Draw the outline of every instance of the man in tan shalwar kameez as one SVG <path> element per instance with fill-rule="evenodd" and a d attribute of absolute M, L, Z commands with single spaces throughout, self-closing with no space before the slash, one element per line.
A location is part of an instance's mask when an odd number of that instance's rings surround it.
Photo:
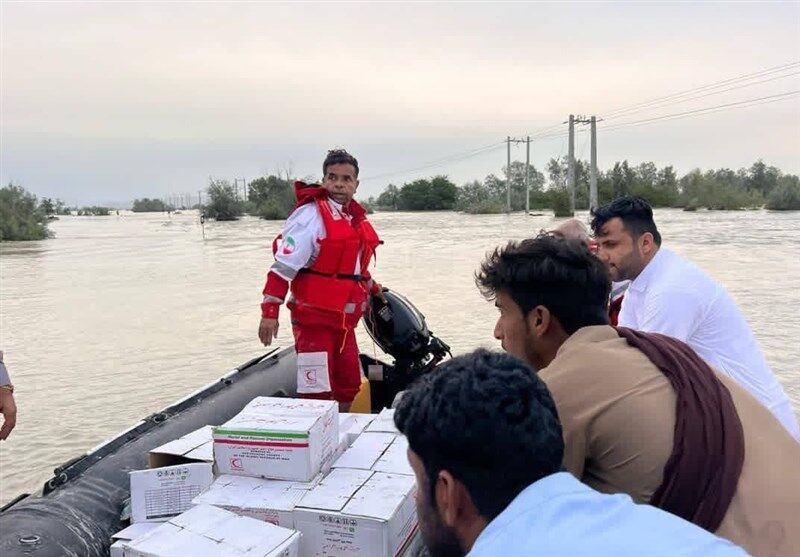
<path fill-rule="evenodd" d="M 553 394 L 565 435 L 565 468 L 588 485 L 606 493 L 625 492 L 639 502 L 649 502 L 665 478 L 665 467 L 672 453 L 676 432 L 676 389 L 644 353 L 630 345 L 615 329 L 607 325 L 606 305 L 610 280 L 602 263 L 581 244 L 545 235 L 496 250 L 483 264 L 477 276 L 477 284 L 501 311 L 494 333 L 506 351 L 532 364 Z M 727 389 L 741 425 L 744 447 L 741 471 L 715 533 L 739 545 L 757 557 L 787 557 L 800 555 L 800 445 L 756 399 L 726 376 L 709 370 Z M 705 446 L 694 446 L 695 455 L 704 456 Z M 728 459 L 729 455 L 715 455 L 719 459 Z"/>

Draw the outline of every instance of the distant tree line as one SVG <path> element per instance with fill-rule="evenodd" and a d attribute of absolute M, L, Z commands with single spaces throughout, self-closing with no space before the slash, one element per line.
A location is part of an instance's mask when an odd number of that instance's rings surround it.
<path fill-rule="evenodd" d="M 222 221 L 227 220 L 235 220 L 245 214 L 258 217 L 267 220 L 285 220 L 293 210 L 296 204 L 293 180 L 276 175 L 271 174 L 254 179 L 247 184 L 247 199 L 243 200 L 234 186 L 228 180 L 210 179 L 207 191 L 209 202 L 202 208 L 202 212 L 205 217 Z M 369 213 L 373 207 L 367 202 L 361 202 Z M 303 180 L 309 183 L 313 182 L 313 178 L 307 177 Z"/>
<path fill-rule="evenodd" d="M 610 170 L 598 172 L 598 200 L 602 204 L 624 195 L 638 195 L 655 207 L 679 207 L 691 210 L 702 208 L 721 210 L 731 210 L 763 207 L 774 210 L 800 210 L 800 178 L 758 161 L 750 167 L 736 171 L 725 169 L 702 171 L 696 168 L 679 178 L 671 165 L 659 168 L 651 161 L 632 166 L 626 161 L 616 162 Z M 492 173 L 482 181 L 476 179 L 457 188 L 445 175 L 414 181 L 398 186 L 390 183 L 373 202 L 379 210 L 442 210 L 451 209 L 472 213 L 494 213 L 504 211 L 507 205 L 506 170 L 504 166 L 500 177 Z M 570 201 L 567 185 L 567 158 L 553 158 L 547 164 L 544 173 L 530 164 L 527 168 L 530 191 L 530 208 L 535 209 L 552 209 L 558 214 L 568 214 Z M 525 163 L 513 162 L 510 169 L 510 198 L 512 211 L 524 210 L 526 204 Z M 575 207 L 580 210 L 589 208 L 589 163 L 579 160 L 575 164 Z"/>
<path fill-rule="evenodd" d="M 77 209 L 77 216 L 108 216 L 112 209 L 108 207 L 100 206 L 87 206 Z"/>
<path fill-rule="evenodd" d="M 162 212 L 175 211 L 175 207 L 165 203 L 160 199 L 154 199 L 144 198 L 134 200 L 132 208 L 132 212 Z"/>

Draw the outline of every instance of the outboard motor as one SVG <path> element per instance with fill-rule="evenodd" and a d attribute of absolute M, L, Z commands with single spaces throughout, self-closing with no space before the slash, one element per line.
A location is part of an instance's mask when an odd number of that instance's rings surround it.
<path fill-rule="evenodd" d="M 396 358 L 393 367 L 362 355 L 364 367 L 371 384 L 373 411 L 390 405 L 395 396 L 417 378 L 431 371 L 445 356 L 450 354 L 450 347 L 432 334 L 427 327 L 424 316 L 403 296 L 394 291 L 384 288 L 383 293 L 385 301 L 377 296 L 371 296 L 369 310 L 365 313 L 364 320 L 367 331 L 376 344 L 385 352 Z M 377 374 L 371 371 L 379 368 Z"/>

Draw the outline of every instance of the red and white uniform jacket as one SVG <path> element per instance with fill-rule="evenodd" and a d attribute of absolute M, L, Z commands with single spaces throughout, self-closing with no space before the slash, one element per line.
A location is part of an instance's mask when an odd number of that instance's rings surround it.
<path fill-rule="evenodd" d="M 346 317 L 357 322 L 365 307 L 368 294 L 377 292 L 380 286 L 372 280 L 368 268 L 380 240 L 366 217 L 366 212 L 356 201 L 351 201 L 346 209 L 328 197 L 327 192 L 320 187 L 295 182 L 297 206 L 287 220 L 281 233 L 273 243 L 274 262 L 268 273 L 261 306 L 263 318 L 277 318 L 280 306 L 290 288 L 292 295 L 287 306 L 294 312 L 333 324 L 342 324 Z"/>

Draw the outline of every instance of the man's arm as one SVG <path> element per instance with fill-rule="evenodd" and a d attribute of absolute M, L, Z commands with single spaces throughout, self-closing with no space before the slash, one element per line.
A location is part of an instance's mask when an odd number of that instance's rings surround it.
<path fill-rule="evenodd" d="M 309 204 L 298 208 L 289 218 L 286 223 L 275 253 L 275 261 L 268 272 L 265 286 L 262 292 L 261 313 L 262 317 L 259 326 L 259 338 L 265 346 L 269 346 L 273 339 L 277 337 L 279 311 L 289 289 L 289 284 L 296 276 L 300 269 L 307 266 L 318 250 L 317 241 L 324 232 L 315 204 Z"/>
<path fill-rule="evenodd" d="M 13 429 L 16 423 L 17 410 L 13 394 L 13 389 L 8 372 L 2 359 L 2 352 L 0 352 L 0 414 L 2 414 L 4 420 L 0 430 L 0 441 L 5 440 Z"/>
<path fill-rule="evenodd" d="M 383 293 L 383 286 L 374 279 L 369 271 L 367 271 L 363 274 L 366 280 L 366 284 L 367 292 L 371 295 L 376 296 L 385 301 L 385 297 Z"/>

